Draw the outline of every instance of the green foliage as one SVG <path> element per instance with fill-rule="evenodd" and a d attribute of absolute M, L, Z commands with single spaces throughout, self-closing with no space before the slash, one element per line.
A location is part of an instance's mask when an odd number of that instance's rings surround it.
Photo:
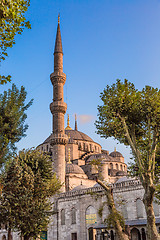
<path fill-rule="evenodd" d="M 9 74 L 7 77 L 3 75 L 0 75 L 0 85 L 6 84 L 7 82 L 11 82 L 11 76 Z"/>
<path fill-rule="evenodd" d="M 105 138 L 112 137 L 116 138 L 121 143 L 131 146 L 132 152 L 137 163 L 138 157 L 141 162 L 142 163 L 138 162 L 139 172 L 145 172 L 148 168 L 152 168 L 152 159 L 159 141 L 160 125 L 160 90 L 147 86 L 140 91 L 136 90 L 134 85 L 126 80 L 125 79 L 123 84 L 119 79 L 117 82 L 111 86 L 107 86 L 101 94 L 101 98 L 103 102 L 103 106 L 98 106 L 99 115 L 99 120 L 95 122 L 98 130 L 98 134 Z"/>
<path fill-rule="evenodd" d="M 29 126 L 25 124 L 26 116 L 27 118 L 26 111 L 30 106 L 32 104 L 32 100 L 27 104 L 25 104 L 26 96 L 26 92 L 23 85 L 19 91 L 16 86 L 13 84 L 11 89 L 9 89 L 2 94 L 0 94 L 0 164 L 1 164 L 5 161 L 9 154 L 15 150 L 15 143 L 19 141 L 21 138 L 25 136 L 25 133 L 28 127 Z"/>
<path fill-rule="evenodd" d="M 24 16 L 25 12 L 27 11 L 30 4 L 30 0 L 3 0 L 1 1 L 0 10 L 0 50 L 1 48 L 0 57 L 0 61 L 5 59 L 8 55 L 6 51 L 8 47 L 12 47 L 15 42 L 15 36 L 17 33 L 20 34 L 23 32 L 24 28 L 31 28 L 29 21 L 26 21 L 26 19 Z"/>
<path fill-rule="evenodd" d="M 1 0 L 0 7 L 0 62 L 6 58 L 8 56 L 7 51 L 8 47 L 12 47 L 15 42 L 15 38 L 16 34 L 20 34 L 23 32 L 24 28 L 26 28 L 30 29 L 31 27 L 30 23 L 26 19 L 24 16 L 25 12 L 27 11 L 30 4 L 30 0 Z M 9 76 L 5 77 L 0 75 L 0 84 L 3 84 L 9 81 L 10 81 L 11 77 Z"/>
<path fill-rule="evenodd" d="M 11 162 L 6 166 L 5 170 L 1 176 L 1 183 L 3 187 L 1 198 L 0 215 L 0 220 L 5 223 L 8 223 L 12 229 L 15 229 L 21 232 L 25 239 L 33 238 L 36 239 L 39 235 L 42 230 L 46 229 L 49 222 L 49 218 L 52 214 L 52 205 L 49 198 L 59 191 L 61 184 L 53 173 L 51 160 L 49 156 L 35 149 L 30 149 L 19 152 L 19 155 L 15 156 Z"/>
<path fill-rule="evenodd" d="M 146 85 L 141 91 L 137 90 L 134 85 L 125 79 L 123 83 L 118 79 L 115 84 L 106 87 L 101 95 L 101 98 L 103 102 L 103 106 L 98 106 L 99 115 L 99 119 L 96 123 L 96 126 L 100 135 L 106 138 L 113 137 L 120 142 L 130 146 L 131 148 L 134 160 L 134 165 L 131 166 L 131 172 L 133 175 L 136 170 L 144 188 L 144 194 L 143 201 L 145 205 L 147 220 L 147 239 L 160 239 L 156 228 L 154 210 L 149 206 L 153 206 L 153 200 L 155 192 L 155 176 L 156 156 L 159 144 L 160 144 L 160 90 Z"/>
<path fill-rule="evenodd" d="M 117 211 L 116 210 L 113 214 L 113 212 L 108 215 L 107 217 L 104 221 L 106 224 L 108 229 L 110 229 L 112 226 L 115 230 L 116 226 L 115 218 L 118 222 L 119 220 L 120 225 L 124 231 L 125 229 L 125 222 L 123 217 L 121 213 Z"/>

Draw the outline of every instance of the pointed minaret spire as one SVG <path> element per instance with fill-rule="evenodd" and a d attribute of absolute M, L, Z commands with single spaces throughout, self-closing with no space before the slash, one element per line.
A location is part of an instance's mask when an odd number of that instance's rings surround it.
<path fill-rule="evenodd" d="M 78 131 L 77 124 L 77 115 L 75 113 L 75 130 Z"/>
<path fill-rule="evenodd" d="M 60 15 L 58 15 L 58 22 L 57 31 L 55 44 L 54 53 L 54 72 L 63 72 L 63 55 L 62 42 L 61 38 L 60 25 Z"/>
<path fill-rule="evenodd" d="M 58 22 L 57 31 L 55 45 L 54 54 L 57 53 L 62 53 L 63 55 L 62 44 L 61 36 L 60 27 L 60 14 L 58 14 Z"/>

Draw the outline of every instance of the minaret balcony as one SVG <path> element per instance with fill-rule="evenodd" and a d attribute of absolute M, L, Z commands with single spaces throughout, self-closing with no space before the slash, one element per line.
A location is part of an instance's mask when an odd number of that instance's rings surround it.
<path fill-rule="evenodd" d="M 62 72 L 54 72 L 50 75 L 50 79 L 54 87 L 55 84 L 62 83 L 64 86 L 66 79 L 66 74 Z"/>
<path fill-rule="evenodd" d="M 52 134 L 52 137 L 50 142 L 51 146 L 56 145 L 60 145 L 58 144 L 62 145 L 66 145 L 68 141 L 68 136 L 65 134 Z"/>
<path fill-rule="evenodd" d="M 61 113 L 65 114 L 67 109 L 67 104 L 65 102 L 59 101 L 54 101 L 56 102 L 52 102 L 50 105 L 50 109 L 52 114 L 57 113 Z"/>

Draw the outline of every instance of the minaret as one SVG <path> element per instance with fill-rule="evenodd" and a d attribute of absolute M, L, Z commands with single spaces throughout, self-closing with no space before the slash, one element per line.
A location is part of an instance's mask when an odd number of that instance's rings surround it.
<path fill-rule="evenodd" d="M 61 37 L 60 28 L 60 18 L 58 15 L 58 23 L 56 39 L 55 43 L 54 56 L 54 71 L 50 76 L 51 81 L 53 86 L 53 101 L 50 105 L 50 109 L 53 116 L 53 133 L 51 141 L 52 151 L 52 155 L 54 166 L 54 170 L 61 183 L 63 183 L 62 191 L 65 191 L 65 143 L 66 145 L 68 138 L 66 134 L 65 136 L 64 125 L 64 113 L 65 115 L 67 109 L 67 105 L 64 101 L 63 92 L 63 84 L 64 86 L 66 80 L 66 76 L 63 72 L 63 54 Z"/>
<path fill-rule="evenodd" d="M 75 130 L 78 131 L 77 124 L 77 115 L 75 113 Z"/>

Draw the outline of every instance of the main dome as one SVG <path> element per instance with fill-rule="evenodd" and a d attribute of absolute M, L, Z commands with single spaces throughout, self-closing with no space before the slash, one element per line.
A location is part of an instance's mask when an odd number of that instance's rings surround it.
<path fill-rule="evenodd" d="M 87 135 L 79 131 L 75 130 L 65 130 L 65 134 L 69 137 L 74 140 L 78 140 L 87 141 L 93 142 L 93 140 Z"/>
<path fill-rule="evenodd" d="M 90 137 L 82 132 L 75 130 L 65 130 L 65 134 L 70 138 L 74 140 L 78 140 L 85 141 L 94 142 Z M 42 143 L 49 143 L 51 139 L 53 134 L 52 134 Z"/>

